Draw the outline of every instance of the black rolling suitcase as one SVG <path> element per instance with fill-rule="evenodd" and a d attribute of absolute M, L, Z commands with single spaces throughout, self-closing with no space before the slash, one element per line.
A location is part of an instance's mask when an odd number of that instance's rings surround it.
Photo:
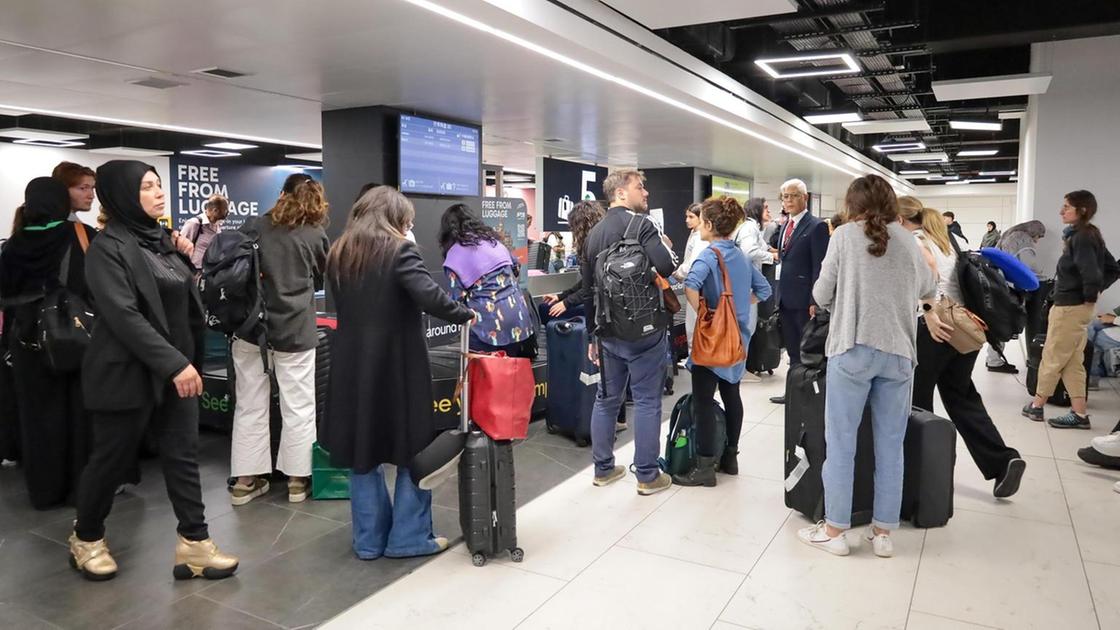
<path fill-rule="evenodd" d="M 904 448 L 905 454 L 903 496 L 900 519 L 911 520 L 914 526 L 924 528 L 945 526 L 953 515 L 954 472 L 956 456 L 956 430 L 951 421 L 924 410 L 914 408 L 909 419 Z"/>
<path fill-rule="evenodd" d="M 747 358 L 746 369 L 751 372 L 758 373 L 766 371 L 773 375 L 773 370 L 779 366 L 781 354 L 781 337 L 777 313 L 772 313 L 769 317 L 763 318 L 761 308 L 759 308 L 759 321 L 751 338 Z"/>
<path fill-rule="evenodd" d="M 589 338 L 584 317 L 576 317 L 565 320 L 554 320 L 547 323 L 549 391 L 546 426 L 549 433 L 558 433 L 571 437 L 579 447 L 587 446 L 590 442 L 591 415 L 600 378 L 598 368 L 587 358 Z"/>
<path fill-rule="evenodd" d="M 471 425 L 469 417 L 469 373 L 465 366 L 469 343 L 469 326 L 462 326 L 460 373 L 462 380 L 460 428 L 466 435 L 465 447 L 459 460 L 459 501 L 460 523 L 466 545 L 476 566 L 483 566 L 488 558 L 508 551 L 513 562 L 522 562 L 524 551 L 517 546 L 515 480 L 513 442 L 507 440 L 499 441 L 490 439 L 486 434 Z"/>
<path fill-rule="evenodd" d="M 798 365 L 790 368 L 787 377 L 785 419 L 785 504 L 816 522 L 824 519 L 824 494 L 822 472 L 826 453 L 825 434 L 825 374 L 823 370 Z M 867 407 L 858 433 L 852 506 L 852 527 L 869 524 L 873 514 L 874 453 L 870 411 Z"/>
<path fill-rule="evenodd" d="M 1034 396 L 1036 391 L 1038 379 L 1038 373 L 1040 366 L 1046 338 L 1046 334 L 1040 334 L 1032 338 L 1028 346 L 1026 388 L 1029 395 Z M 1061 406 L 1069 406 L 1071 402 L 1070 397 L 1064 383 L 1060 379 L 1054 392 L 1047 401 L 1050 405 Z M 1086 373 L 1086 392 L 1088 385 L 1088 380 L 1093 354 L 1093 345 L 1087 342 L 1084 352 L 1084 362 Z"/>

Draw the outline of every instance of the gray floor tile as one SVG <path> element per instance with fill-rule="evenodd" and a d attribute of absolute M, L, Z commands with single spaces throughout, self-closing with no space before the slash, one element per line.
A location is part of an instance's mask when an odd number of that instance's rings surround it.
<path fill-rule="evenodd" d="M 185 628 L 210 628 L 226 630 L 246 630 L 275 629 L 281 626 L 262 620 L 196 595 L 192 595 L 176 602 L 169 606 L 155 610 L 130 623 L 121 626 L 119 630 L 175 630 Z"/>
<path fill-rule="evenodd" d="M 23 630 L 52 630 L 58 627 L 34 616 L 12 604 L 0 603 L 0 628 L 9 628 Z"/>

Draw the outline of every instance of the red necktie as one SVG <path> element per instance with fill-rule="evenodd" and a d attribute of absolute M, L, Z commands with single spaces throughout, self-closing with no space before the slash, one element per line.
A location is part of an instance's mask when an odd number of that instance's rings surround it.
<path fill-rule="evenodd" d="M 787 222 L 782 241 L 782 253 L 787 253 L 790 245 L 790 240 L 794 227 L 795 222 L 791 217 Z"/>

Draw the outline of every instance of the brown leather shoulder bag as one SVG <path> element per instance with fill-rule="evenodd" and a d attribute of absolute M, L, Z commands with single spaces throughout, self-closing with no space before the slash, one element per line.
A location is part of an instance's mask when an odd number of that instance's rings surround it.
<path fill-rule="evenodd" d="M 712 251 L 716 256 L 722 277 L 723 289 L 715 309 L 711 309 L 701 294 L 693 340 L 692 359 L 695 364 L 708 367 L 729 367 L 746 360 L 746 351 L 743 345 L 733 298 L 730 279 L 721 253 L 713 246 Z"/>

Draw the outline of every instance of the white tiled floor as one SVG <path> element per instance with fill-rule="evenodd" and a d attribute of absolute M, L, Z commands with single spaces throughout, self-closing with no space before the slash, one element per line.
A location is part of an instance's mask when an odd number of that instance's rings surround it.
<path fill-rule="evenodd" d="M 1026 400 L 1023 375 L 989 374 L 981 363 L 974 377 L 1006 441 L 1021 451 L 1029 464 L 1020 492 L 1010 500 L 996 500 L 959 439 L 954 517 L 945 528 L 922 530 L 904 526 L 895 536 L 896 557 L 876 559 L 865 545 L 846 558 L 832 557 L 799 544 L 794 532 L 807 521 L 784 507 L 782 496 L 783 411 L 767 401 L 782 390 L 784 372 L 743 388 L 747 419 L 741 440 L 740 477 L 721 477 L 717 488 L 675 488 L 651 498 L 636 496 L 633 477 L 603 489 L 591 487 L 589 468 L 518 510 L 519 542 L 527 553 L 523 564 L 500 560 L 475 569 L 459 547 L 374 595 L 325 625 L 330 628 L 488 628 L 546 628 L 799 629 L 892 628 L 912 630 L 961 630 L 981 628 L 1120 629 L 1120 547 L 1116 529 L 1120 519 L 1120 496 L 1110 488 L 1120 473 L 1091 467 L 1077 459 L 1076 450 L 1110 429 L 1120 414 L 1120 383 L 1105 380 L 1103 390 L 1090 395 L 1093 430 L 1056 430 L 1020 417 L 1019 410 Z M 629 463 L 633 447 L 620 450 L 619 463 Z M 1022 367 L 1021 352 L 1011 347 L 1008 355 Z"/>

